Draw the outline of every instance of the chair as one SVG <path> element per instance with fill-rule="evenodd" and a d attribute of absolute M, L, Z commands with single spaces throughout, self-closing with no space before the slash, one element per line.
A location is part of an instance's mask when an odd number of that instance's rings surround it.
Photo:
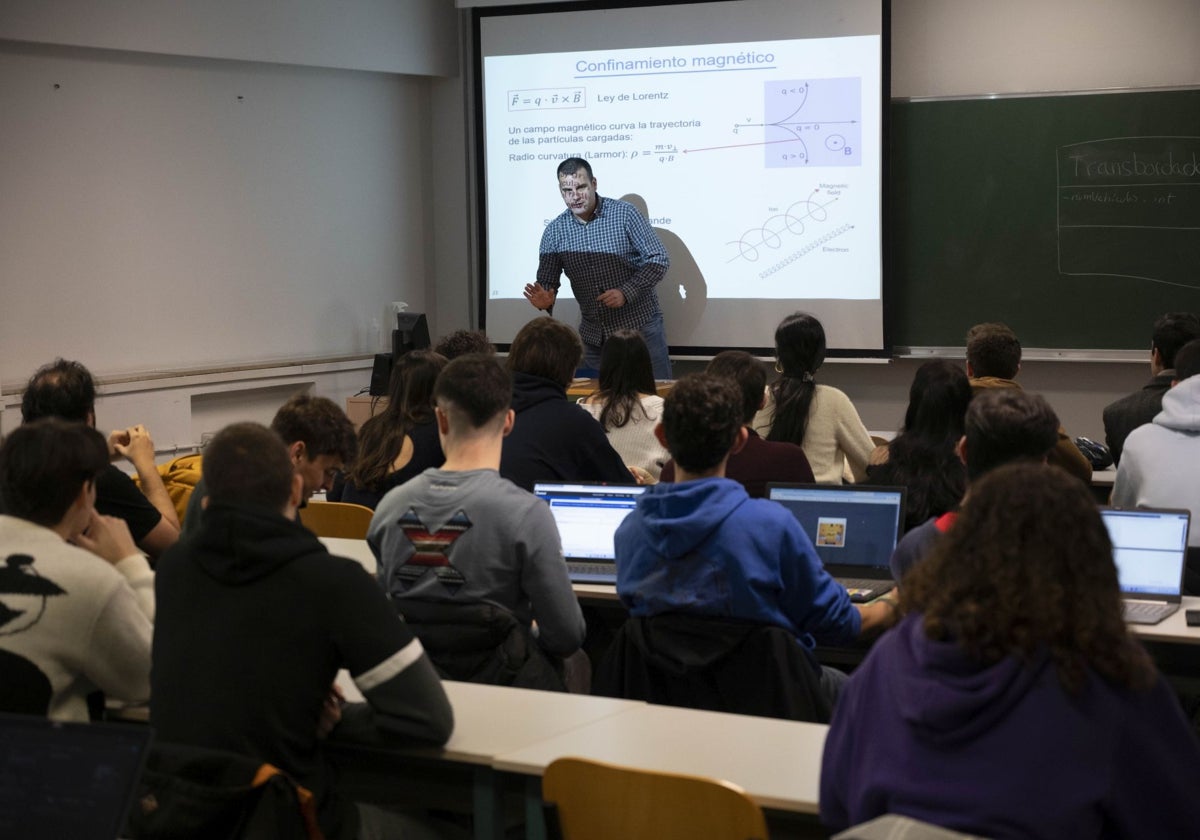
<path fill-rule="evenodd" d="M 624 767 L 578 758 L 565 757 L 555 760 L 546 768 L 543 778 L 543 800 L 556 810 L 563 840 L 643 840 L 745 840 L 768 837 L 763 810 L 737 786 L 725 781 Z"/>
<path fill-rule="evenodd" d="M 597 667 L 593 682 L 593 694 L 706 710 L 824 723 L 828 722 L 833 708 L 822 691 L 815 661 L 786 628 L 776 626 L 701 615 L 669 613 L 651 617 L 630 618 L 620 629 Z"/>
<path fill-rule="evenodd" d="M 374 513 L 372 509 L 361 505 L 338 502 L 310 502 L 299 511 L 302 524 L 319 537 L 326 537 L 356 539 L 365 539 L 369 525 Z"/>

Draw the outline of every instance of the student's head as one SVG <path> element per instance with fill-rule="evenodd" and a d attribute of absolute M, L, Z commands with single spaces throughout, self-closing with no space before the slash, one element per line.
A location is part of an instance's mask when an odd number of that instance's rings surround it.
<path fill-rule="evenodd" d="M 973 326 L 968 332 L 966 338 L 966 356 L 969 374 L 975 378 L 992 377 L 1007 379 L 1015 378 L 1020 368 L 1021 356 L 1021 345 L 1015 333 L 1003 323 L 983 323 Z"/>
<path fill-rule="evenodd" d="M 0 446 L 0 496 L 5 499 L 8 514 L 47 527 L 57 526 L 71 510 L 83 490 L 94 492 L 94 481 L 109 465 L 107 444 L 102 435 L 84 423 L 48 417 L 28 422 L 14 430 Z M 81 520 L 78 526 L 81 531 L 91 513 L 93 497 L 79 511 Z"/>
<path fill-rule="evenodd" d="M 478 330 L 458 330 L 440 339 L 434 349 L 448 360 L 452 360 L 460 356 L 470 353 L 494 353 L 495 349 L 485 332 Z"/>
<path fill-rule="evenodd" d="M 329 489 L 338 470 L 353 460 L 356 449 L 356 438 L 353 426 L 344 413 L 333 401 L 323 397 L 302 394 L 291 398 L 278 410 L 270 426 L 286 444 L 296 472 L 304 479 L 304 495 L 306 499 L 318 490 Z"/>
<path fill-rule="evenodd" d="M 210 504 L 222 504 L 280 512 L 299 499 L 293 496 L 294 483 L 300 472 L 294 468 L 286 445 L 275 431 L 256 423 L 245 422 L 230 425 L 218 432 L 203 451 L 202 468 Z"/>
<path fill-rule="evenodd" d="M 517 334 L 510 346 L 507 364 L 510 371 L 540 377 L 565 387 L 570 383 L 576 369 L 583 356 L 582 342 L 575 330 L 563 323 L 548 317 L 536 317 L 525 324 Z"/>
<path fill-rule="evenodd" d="M 1152 351 L 1157 357 L 1157 370 L 1176 368 L 1176 354 L 1186 343 L 1200 338 L 1200 320 L 1195 313 L 1188 312 L 1175 312 L 1162 315 L 1154 324 L 1152 339 Z"/>
<path fill-rule="evenodd" d="M 924 363 L 918 368 L 910 388 L 909 402 L 904 421 L 904 431 L 908 434 L 915 434 L 930 440 L 950 439 L 956 443 L 963 433 L 965 415 L 973 394 L 968 378 L 960 366 L 946 360 L 932 360 Z"/>
<path fill-rule="evenodd" d="M 87 368 L 77 361 L 70 361 L 59 358 L 37 370 L 28 382 L 23 394 L 21 407 L 23 422 L 27 423 L 40 418 L 51 417 L 92 424 L 94 420 L 95 388 L 93 379 Z"/>
<path fill-rule="evenodd" d="M 663 442 L 678 466 L 691 473 L 701 473 L 718 465 L 730 452 L 743 426 L 743 401 L 740 389 L 727 379 L 706 374 L 688 374 L 677 381 L 665 400 L 661 423 Z"/>
<path fill-rule="evenodd" d="M 705 371 L 708 375 L 731 380 L 740 390 L 742 397 L 742 419 L 744 424 L 749 424 L 763 403 L 766 380 L 766 372 L 761 362 L 749 353 L 737 350 L 728 350 L 717 354 L 709 363 Z"/>
<path fill-rule="evenodd" d="M 1174 358 L 1175 378 L 1176 383 L 1200 374 L 1200 339 L 1188 342 L 1179 349 Z"/>
<path fill-rule="evenodd" d="M 1044 460 L 1057 442 L 1058 419 L 1047 401 L 1039 395 L 1008 388 L 983 390 L 972 399 L 967 410 L 964 427 L 965 460 L 968 477 L 972 482 L 994 468 L 1016 460 Z"/>
<path fill-rule="evenodd" d="M 432 417 L 434 384 L 440 371 L 446 366 L 447 359 L 437 352 L 426 350 L 414 350 L 403 355 L 394 363 L 389 384 L 389 397 L 388 412 L 396 420 L 407 422 L 423 422 Z"/>
<path fill-rule="evenodd" d="M 930 639 L 956 643 L 976 659 L 989 664 L 1010 656 L 1032 661 L 1047 650 L 1065 688 L 1073 693 L 1082 687 L 1088 666 L 1117 683 L 1131 687 L 1144 686 L 1153 679 L 1153 670 L 1142 648 L 1131 641 L 1123 620 L 1118 584 L 1109 536 L 1086 485 L 1059 468 L 1028 462 L 998 467 L 974 485 L 954 524 L 930 557 L 910 571 L 901 590 L 902 608 L 922 613 L 923 629 Z"/>
<path fill-rule="evenodd" d="M 775 333 L 775 347 L 778 361 L 783 377 L 810 378 L 824 362 L 826 350 L 826 339 L 823 327 L 818 319 L 807 313 L 799 312 L 786 317 L 778 326 Z"/>
<path fill-rule="evenodd" d="M 452 436 L 466 436 L 481 431 L 503 431 L 512 398 L 512 377 L 494 354 L 468 354 L 451 361 L 439 374 L 435 387 L 435 400 L 438 410 L 445 418 L 446 433 Z"/>

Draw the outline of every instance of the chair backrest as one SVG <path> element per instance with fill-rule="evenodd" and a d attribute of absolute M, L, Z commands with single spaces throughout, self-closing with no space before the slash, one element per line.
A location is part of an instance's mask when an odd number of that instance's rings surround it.
<path fill-rule="evenodd" d="M 621 627 L 596 670 L 592 686 L 595 694 L 700 709 L 813 722 L 828 723 L 833 709 L 821 689 L 816 664 L 788 630 L 777 626 L 680 613 L 670 613 L 651 617 L 631 618 Z"/>
<path fill-rule="evenodd" d="M 765 818 L 760 807 L 737 786 L 725 781 L 624 767 L 584 759 L 567 757 L 556 760 L 546 768 L 543 779 L 543 800 L 555 807 L 563 840 L 606 840 L 619 837 L 628 840 L 746 840 L 767 837 Z"/>
<path fill-rule="evenodd" d="M 319 537 L 327 537 L 357 539 L 365 539 L 370 522 L 374 513 L 372 509 L 361 505 L 339 502 L 310 502 L 299 511 L 302 524 Z"/>

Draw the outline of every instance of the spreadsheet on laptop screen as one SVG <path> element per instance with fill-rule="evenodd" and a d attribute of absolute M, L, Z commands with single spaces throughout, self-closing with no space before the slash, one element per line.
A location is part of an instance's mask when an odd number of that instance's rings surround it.
<path fill-rule="evenodd" d="M 612 486 L 581 484 L 564 484 L 540 482 L 535 484 L 534 493 L 548 503 L 558 529 L 565 558 L 579 560 L 615 560 L 614 541 L 615 531 L 626 516 L 635 508 L 637 498 L 647 489 L 643 486 L 625 485 Z"/>
<path fill-rule="evenodd" d="M 1128 594 L 1179 594 L 1181 587 L 1183 566 L 1185 562 L 1189 519 L 1187 512 L 1104 509 L 1101 514 L 1113 545 L 1113 558 L 1116 565 L 1122 592 Z"/>

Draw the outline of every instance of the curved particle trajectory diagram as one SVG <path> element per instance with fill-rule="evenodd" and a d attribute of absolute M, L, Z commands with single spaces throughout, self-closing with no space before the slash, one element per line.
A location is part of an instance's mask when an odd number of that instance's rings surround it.
<path fill-rule="evenodd" d="M 749 117 L 733 126 L 734 133 L 740 136 L 759 131 L 763 138 L 764 167 L 771 168 L 826 166 L 861 166 L 861 80 L 855 77 L 825 79 L 768 81 L 764 83 L 764 104 L 762 122 Z"/>

